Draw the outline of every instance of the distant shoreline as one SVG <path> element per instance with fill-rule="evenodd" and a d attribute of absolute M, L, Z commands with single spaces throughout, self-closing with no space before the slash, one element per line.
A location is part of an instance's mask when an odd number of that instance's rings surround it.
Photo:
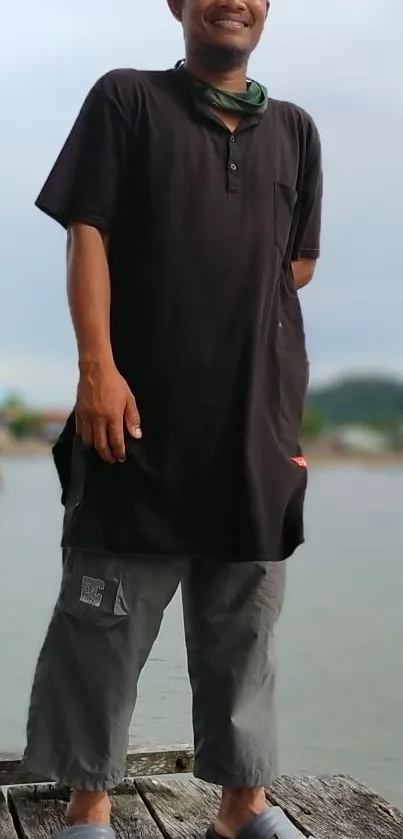
<path fill-rule="evenodd" d="M 304 448 L 304 453 L 309 467 L 334 466 L 344 466 L 359 465 L 365 467 L 403 467 L 403 452 L 389 452 L 377 454 L 369 453 L 338 452 L 326 447 L 318 445 L 307 444 Z M 51 444 L 40 441 L 28 441 L 8 442 L 0 446 L 0 459 L 23 458 L 34 458 L 51 454 Z"/>
<path fill-rule="evenodd" d="M 45 442 L 29 440 L 27 441 L 8 441 L 5 443 L 0 445 L 0 458 L 17 457 L 30 457 L 49 454 L 51 453 L 51 445 Z"/>
<path fill-rule="evenodd" d="M 367 468 L 380 468 L 403 467 L 403 452 L 394 452 L 379 454 L 360 453 L 322 452 L 305 450 L 304 453 L 308 464 L 308 468 L 312 468 L 324 466 L 350 466 L 355 465 Z"/>

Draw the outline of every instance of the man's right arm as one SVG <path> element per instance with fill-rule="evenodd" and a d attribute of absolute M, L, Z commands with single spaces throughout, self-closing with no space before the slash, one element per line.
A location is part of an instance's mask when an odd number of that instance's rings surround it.
<path fill-rule="evenodd" d="M 136 438 L 141 437 L 140 420 L 135 400 L 127 384 L 115 366 L 110 338 L 110 302 L 111 298 L 110 281 L 107 253 L 107 237 L 93 227 L 81 224 L 71 224 L 68 229 L 67 252 L 67 284 L 69 305 L 76 336 L 80 376 L 77 395 L 76 414 L 77 431 L 86 445 L 95 447 L 102 459 L 110 463 L 125 460 L 124 426 Z"/>
<path fill-rule="evenodd" d="M 67 287 L 69 304 L 77 341 L 78 353 L 80 367 L 92 362 L 113 363 L 113 358 L 110 337 L 110 303 L 111 299 L 110 280 L 107 256 L 107 238 L 94 227 L 77 223 L 69 226 L 67 236 Z"/>
<path fill-rule="evenodd" d="M 141 436 L 140 425 L 134 398 L 115 366 L 110 338 L 110 311 L 111 289 L 106 245 L 108 236 L 116 221 L 124 187 L 127 182 L 133 143 L 133 129 L 138 103 L 136 71 L 118 71 L 108 74 L 98 81 L 88 95 L 70 134 L 36 202 L 38 207 L 68 230 L 67 257 L 69 303 L 77 340 L 80 375 L 76 408 L 77 430 L 87 445 L 94 445 L 101 457 L 111 463 L 125 458 L 124 425 L 135 438 Z"/>

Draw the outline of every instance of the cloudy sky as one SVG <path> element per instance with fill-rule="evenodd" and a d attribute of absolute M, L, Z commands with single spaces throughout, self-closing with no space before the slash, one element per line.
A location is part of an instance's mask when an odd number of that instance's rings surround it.
<path fill-rule="evenodd" d="M 319 127 L 323 140 L 326 184 L 324 210 L 323 254 L 315 281 L 302 295 L 314 379 L 322 379 L 348 370 L 383 369 L 403 375 L 402 291 L 403 189 L 403 105 L 402 0 L 273 0 L 266 36 L 253 60 L 250 74 L 267 84 L 272 96 L 297 102 L 311 112 Z M 74 395 L 76 372 L 74 344 L 65 301 L 64 232 L 33 208 L 33 201 L 71 126 L 90 86 L 102 74 L 113 67 L 166 68 L 183 55 L 180 27 L 172 20 L 163 0 L 22 0 L 6 5 L 0 39 L 0 94 L 1 98 L 0 171 L 1 194 L 0 215 L 1 268 L 0 275 L 0 390 L 18 390 L 38 404 L 70 405 Z"/>

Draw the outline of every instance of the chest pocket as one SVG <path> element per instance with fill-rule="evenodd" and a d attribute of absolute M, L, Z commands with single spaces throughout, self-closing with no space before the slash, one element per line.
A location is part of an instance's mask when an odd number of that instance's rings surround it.
<path fill-rule="evenodd" d="M 285 257 L 293 225 L 298 195 L 297 191 L 291 187 L 281 182 L 275 181 L 274 184 L 274 236 L 275 242 L 283 258 Z"/>

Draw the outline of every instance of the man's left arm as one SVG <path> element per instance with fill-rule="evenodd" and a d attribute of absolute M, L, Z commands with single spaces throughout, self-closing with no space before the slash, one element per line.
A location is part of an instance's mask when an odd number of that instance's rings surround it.
<path fill-rule="evenodd" d="M 321 146 L 319 135 L 314 124 L 310 119 L 307 132 L 304 166 L 301 179 L 297 209 L 298 215 L 298 221 L 291 260 L 293 276 L 296 290 L 303 288 L 312 280 L 320 253 L 320 242 L 322 207 L 323 181 Z"/>
<path fill-rule="evenodd" d="M 302 258 L 296 261 L 293 261 L 292 266 L 292 271 L 295 288 L 298 292 L 300 290 L 310 283 L 314 275 L 316 267 L 317 259 L 312 259 Z"/>

